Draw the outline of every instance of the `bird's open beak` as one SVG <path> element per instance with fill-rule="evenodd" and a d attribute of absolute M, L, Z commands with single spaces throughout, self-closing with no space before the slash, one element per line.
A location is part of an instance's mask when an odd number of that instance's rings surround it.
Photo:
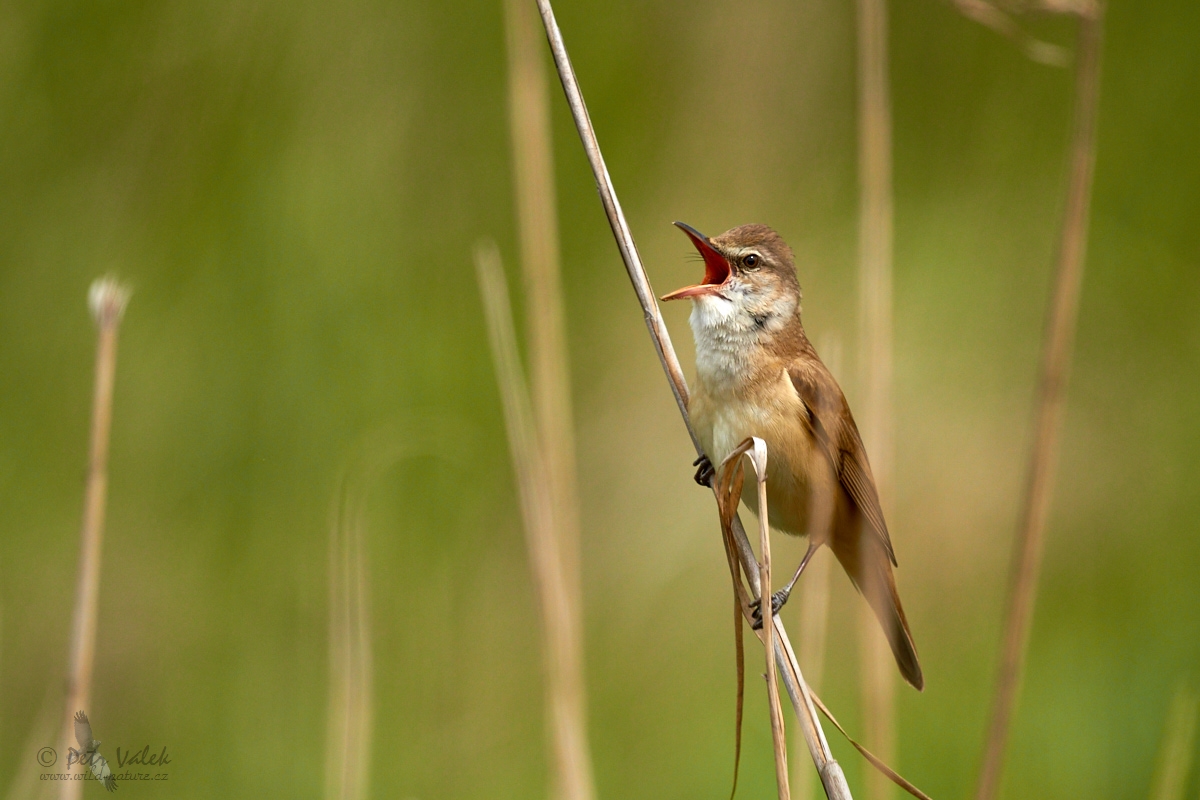
<path fill-rule="evenodd" d="M 662 301 L 690 298 L 718 293 L 720 289 L 731 277 L 731 268 L 728 260 L 714 248 L 707 237 L 687 224 L 676 221 L 675 225 L 685 232 L 703 258 L 705 265 L 705 275 L 701 284 L 682 288 L 661 297 Z"/>

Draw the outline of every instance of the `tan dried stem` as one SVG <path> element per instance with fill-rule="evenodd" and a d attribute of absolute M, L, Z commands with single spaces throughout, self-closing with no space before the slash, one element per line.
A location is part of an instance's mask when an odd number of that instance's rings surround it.
<path fill-rule="evenodd" d="M 61 754 L 74 744 L 74 716 L 77 711 L 88 709 L 90 702 L 98 612 L 98 598 L 107 492 L 107 469 L 119 325 L 129 298 L 129 291 L 110 277 L 95 280 L 89 290 L 89 307 L 98 329 L 88 466 L 82 524 L 79 569 L 70 638 L 69 666 Z M 63 800 L 72 800 L 79 797 L 83 781 L 63 781 L 60 794 Z"/>
<path fill-rule="evenodd" d="M 755 469 L 759 519 L 760 549 L 761 559 L 758 564 L 763 615 L 770 613 L 772 592 L 771 569 L 771 556 L 766 488 L 767 474 L 767 449 L 765 441 L 755 436 L 745 440 L 722 461 L 718 471 L 727 474 L 736 469 L 736 479 L 723 478 L 722 485 L 733 484 L 734 490 L 728 494 L 722 524 L 731 529 L 732 517 L 731 510 L 736 511 L 742 487 L 742 459 L 744 455 Z M 776 644 L 775 625 L 763 625 L 760 637 L 764 645 L 769 708 L 778 793 L 780 800 L 790 800 L 790 795 L 785 728 L 779 700 L 778 683 L 774 652 Z"/>
<path fill-rule="evenodd" d="M 477 273 L 488 324 L 489 339 L 501 395 L 513 466 L 516 474 L 527 545 L 545 633 L 546 693 L 555 769 L 556 793 L 567 800 L 589 800 L 594 794 L 586 729 L 580 615 L 574 599 L 557 530 L 556 506 L 533 410 L 518 355 L 510 302 L 498 251 L 493 243 L 478 246 L 475 255 Z"/>
<path fill-rule="evenodd" d="M 773 657 L 775 645 L 775 625 L 763 626 L 763 640 L 767 673 L 767 682 L 778 796 L 782 800 L 790 800 L 790 795 L 785 728 L 780 703 L 775 661 Z M 767 457 L 765 441 L 755 437 L 753 449 L 747 454 L 756 469 L 760 531 L 760 595 L 764 609 L 763 613 L 772 616 L 773 588 L 771 577 L 771 557 L 766 488 L 767 468 Z"/>
<path fill-rule="evenodd" d="M 806 568 L 801 586 L 800 611 L 801 621 L 800 642 L 801 646 L 799 654 L 811 691 L 815 694 L 820 693 L 826 647 L 830 586 L 830 559 L 819 552 Z M 797 768 L 793 766 L 792 779 L 793 795 L 799 800 L 808 800 L 812 794 L 812 782 L 810 773 L 801 774 Z"/>
<path fill-rule="evenodd" d="M 561 284 L 549 97 L 543 51 L 540 46 L 538 20 L 534 8 L 526 0 L 504 0 L 509 79 L 509 116 L 522 270 L 525 284 L 532 401 L 553 509 L 564 583 L 571 600 L 567 611 L 575 616 L 571 628 L 582 630 L 582 595 L 580 585 L 580 514 L 563 295 Z M 557 776 L 559 796 L 586 800 L 594 795 L 591 764 L 586 737 L 586 703 L 581 637 L 574 637 L 579 646 L 562 655 L 570 661 L 564 668 L 572 684 L 567 691 L 575 698 L 580 752 L 570 757 L 576 774 Z"/>
<path fill-rule="evenodd" d="M 1104 8 L 1099 4 L 1088 4 L 1089 13 L 1079 15 L 1073 127 L 1067 201 L 1061 230 L 1054 293 L 1048 309 L 1034 415 L 1034 442 L 1030 453 L 1019 532 L 1015 540 L 999 669 L 977 792 L 977 800 L 993 800 L 998 793 L 1013 711 L 1019 694 L 1042 559 L 1045 528 L 1053 493 L 1055 469 L 1084 268 L 1095 157 Z"/>
<path fill-rule="evenodd" d="M 505 0 L 509 80 L 509 113 L 521 261 L 526 299 L 531 395 L 555 505 L 558 532 L 569 580 L 579 608 L 579 559 L 580 515 L 577 496 L 576 460 L 563 294 L 561 284 L 559 246 L 548 89 L 543 51 L 540 46 L 540 28 L 534 7 L 525 0 Z"/>
<path fill-rule="evenodd" d="M 716 469 L 716 477 L 712 483 L 733 585 L 737 612 L 735 624 L 738 676 L 737 728 L 738 732 L 734 787 L 736 792 L 737 767 L 740 744 L 744 663 L 741 640 L 742 622 L 753 622 L 753 601 L 763 596 L 762 575 L 759 564 L 736 514 L 745 478 L 740 458 L 756 441 L 752 438 L 741 443 Z M 783 673 L 786 686 L 799 720 L 804 739 L 828 797 L 850 797 L 840 766 L 833 758 L 817 718 L 815 707 L 782 623 L 777 616 L 772 615 L 770 632 L 777 665 Z M 769 627 L 764 625 L 756 634 L 765 645 Z"/>
<path fill-rule="evenodd" d="M 549 0 L 536 0 L 548 41 L 570 110 L 595 179 L 600 199 L 620 253 L 644 313 L 644 319 L 677 403 L 698 453 L 702 452 L 687 414 L 687 388 L 680 364 L 671 344 L 670 337 L 651 288 L 630 230 L 614 190 L 585 104 Z"/>
<path fill-rule="evenodd" d="M 858 0 L 858 147 L 860 199 L 859 227 L 860 269 L 860 366 L 863 378 L 864 400 L 861 421 L 864 441 L 870 454 L 877 489 L 885 510 L 890 507 L 893 467 L 892 409 L 893 338 L 892 265 L 893 245 L 892 134 L 887 43 L 887 0 Z M 860 682 L 866 734 L 885 762 L 895 760 L 895 691 L 891 651 L 870 608 L 863 604 L 858 615 L 860 651 Z M 867 797 L 871 800 L 885 800 L 892 795 L 892 784 L 879 772 L 870 772 L 867 781 Z"/>
<path fill-rule="evenodd" d="M 369 582 L 364 544 L 365 515 L 368 492 L 375 474 L 390 462 L 381 459 L 366 459 L 343 475 L 330 525 L 329 555 L 330 577 L 330 609 L 329 632 L 330 681 L 325 770 L 325 797 L 329 800 L 360 800 L 368 795 L 373 726 L 373 663 L 370 631 Z"/>

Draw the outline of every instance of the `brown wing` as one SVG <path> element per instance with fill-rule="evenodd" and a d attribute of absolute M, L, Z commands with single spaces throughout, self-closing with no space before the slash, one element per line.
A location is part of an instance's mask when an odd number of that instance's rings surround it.
<path fill-rule="evenodd" d="M 880 622 L 904 679 L 919 690 L 924 686 L 923 675 L 896 587 L 892 567 L 896 561 L 865 450 L 843 394 L 834 379 L 812 351 L 808 357 L 797 361 L 789 370 L 789 376 L 807 412 L 806 422 L 836 471 L 841 489 L 853 508 L 849 518 L 835 524 L 829 545 L 853 582 L 862 592 Z"/>
<path fill-rule="evenodd" d="M 841 486 L 865 519 L 870 530 L 879 540 L 893 565 L 897 564 L 864 446 L 843 394 L 833 377 L 819 360 L 815 358 L 794 364 L 789 370 L 789 376 L 809 415 L 808 421 L 816 439 L 821 443 L 836 472 Z"/>

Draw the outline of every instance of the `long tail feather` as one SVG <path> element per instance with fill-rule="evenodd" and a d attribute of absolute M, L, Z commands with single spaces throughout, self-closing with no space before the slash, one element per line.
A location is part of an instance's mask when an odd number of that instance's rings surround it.
<path fill-rule="evenodd" d="M 848 537 L 835 537 L 831 548 L 853 582 L 862 593 L 882 626 L 900 671 L 905 680 L 920 691 L 924 689 L 924 680 L 917 654 L 897 590 L 891 563 L 887 553 L 871 538 L 865 536 L 855 541 Z"/>

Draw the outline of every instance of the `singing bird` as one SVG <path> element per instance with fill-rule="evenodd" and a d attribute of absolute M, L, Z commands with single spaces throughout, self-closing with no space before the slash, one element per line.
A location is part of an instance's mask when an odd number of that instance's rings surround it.
<path fill-rule="evenodd" d="M 676 222 L 702 256 L 706 268 L 703 282 L 662 296 L 663 301 L 688 298 L 694 303 L 689 322 L 695 339 L 697 376 L 687 408 L 704 451 L 695 480 L 705 486 L 711 482 L 713 467 L 749 436 L 761 437 L 768 447 L 767 488 L 768 516 L 771 526 L 791 535 L 810 536 L 807 552 L 789 583 L 772 597 L 772 609 L 778 612 L 816 549 L 827 544 L 870 605 L 884 630 L 903 678 L 920 691 L 925 682 L 894 580 L 895 557 L 863 442 L 842 391 L 806 336 L 801 320 L 801 294 L 791 249 L 774 230 L 762 224 L 742 225 L 710 239 L 684 223 Z M 757 514 L 757 493 L 746 492 L 742 499 Z"/>

